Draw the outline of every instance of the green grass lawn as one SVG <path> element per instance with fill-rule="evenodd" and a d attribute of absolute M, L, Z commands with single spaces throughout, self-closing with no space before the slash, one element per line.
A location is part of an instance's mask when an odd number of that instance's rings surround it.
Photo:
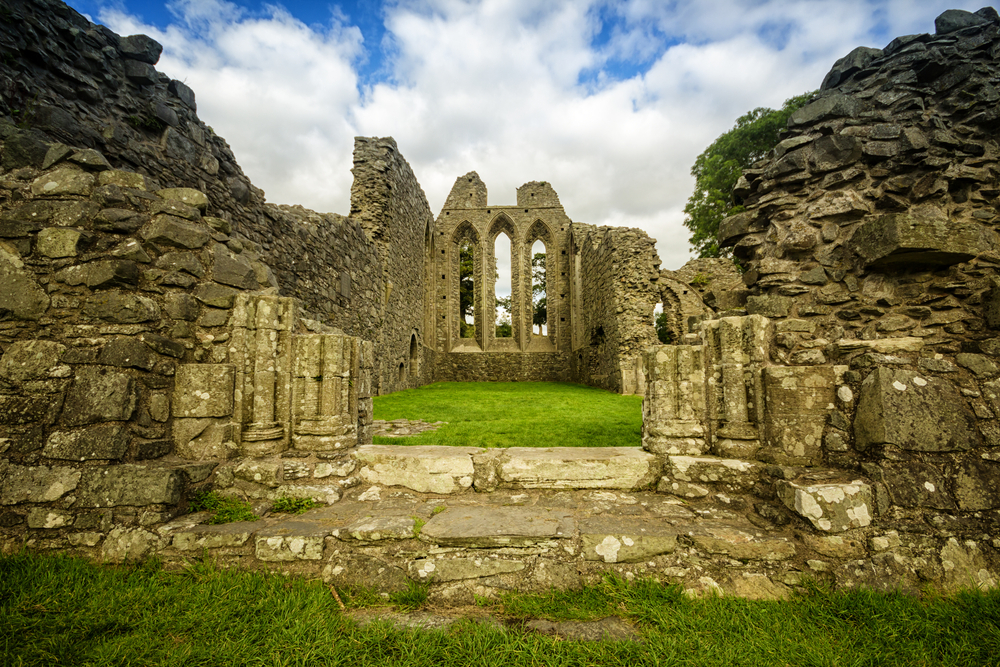
<path fill-rule="evenodd" d="M 600 447 L 622 446 L 637 447 L 641 445 L 642 397 L 626 396 L 579 384 L 550 382 L 470 383 L 447 382 L 434 384 L 374 398 L 374 419 L 392 420 L 401 418 L 448 422 L 448 426 L 416 436 L 396 438 L 375 437 L 375 444 L 476 446 L 481 447 L 552 447 L 575 446 Z"/>
<path fill-rule="evenodd" d="M 501 627 L 465 621 L 437 631 L 400 630 L 384 621 L 360 628 L 341 611 L 327 586 L 295 577 L 217 569 L 197 561 L 185 572 L 166 572 L 153 563 L 124 567 L 95 565 L 72 557 L 16 555 L 0 556 L 0 664 L 6 666 L 104 665 L 253 666 L 491 667 L 611 665 L 633 667 L 783 665 L 805 666 L 908 665 L 994 665 L 1000 654 L 1000 591 L 920 599 L 899 594 L 866 592 L 829 593 L 815 588 L 786 602 L 752 601 L 733 598 L 687 599 L 677 587 L 644 580 L 631 584 L 611 578 L 581 591 L 532 596 L 512 595 L 480 606 L 505 622 Z M 642 642 L 566 642 L 522 630 L 525 619 L 591 620 L 617 614 L 635 625 Z M 348 607 L 379 599 L 371 594 L 340 593 Z M 420 596 L 400 596 L 413 604 Z"/>

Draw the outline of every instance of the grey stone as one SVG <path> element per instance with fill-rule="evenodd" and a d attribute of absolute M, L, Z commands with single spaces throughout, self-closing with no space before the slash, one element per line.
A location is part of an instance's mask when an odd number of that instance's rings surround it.
<path fill-rule="evenodd" d="M 110 185 L 115 185 L 124 188 L 128 188 L 140 190 L 147 190 L 147 184 L 145 176 L 141 174 L 133 172 L 112 169 L 99 173 L 99 183 L 101 186 Z"/>
<path fill-rule="evenodd" d="M 583 559 L 608 563 L 641 562 L 661 554 L 674 552 L 677 545 L 677 529 L 664 523 L 659 519 L 632 518 L 626 517 L 594 517 L 579 521 L 579 525 Z"/>
<path fill-rule="evenodd" d="M 59 364 L 62 355 L 67 348 L 63 345 L 54 341 L 36 340 L 16 341 L 9 346 L 0 359 L 0 378 L 15 383 L 48 378 L 49 370 Z"/>
<path fill-rule="evenodd" d="M 862 384 L 854 426 L 856 448 L 865 450 L 874 445 L 889 444 L 916 451 L 948 451 L 963 450 L 980 445 L 981 439 L 975 424 L 975 418 L 962 397 L 950 382 L 936 377 L 925 378 L 913 371 L 880 367 L 869 374 Z"/>
<path fill-rule="evenodd" d="M 120 51 L 125 58 L 139 61 L 151 65 L 155 65 L 158 61 L 163 49 L 162 45 L 146 35 L 140 34 L 120 38 L 119 43 L 119 47 Z"/>
<path fill-rule="evenodd" d="M 130 560 L 140 560 L 160 549 L 164 541 L 155 534 L 139 528 L 132 529 L 123 527 L 115 527 L 106 537 L 101 549 L 101 556 L 103 560 L 111 562 L 124 562 Z"/>
<path fill-rule="evenodd" d="M 197 300 L 209 306 L 220 308 L 232 308 L 233 306 L 236 290 L 213 283 L 206 283 L 198 285 L 193 294 Z"/>
<path fill-rule="evenodd" d="M 32 194 L 36 196 L 61 196 L 70 195 L 89 196 L 93 191 L 96 181 L 94 176 L 77 168 L 64 167 L 39 177 L 32 183 L 31 188 Z"/>
<path fill-rule="evenodd" d="M 398 540 L 415 538 L 417 534 L 415 519 L 409 516 L 368 516 L 355 521 L 335 533 L 338 538 L 343 540 L 350 539 L 365 542 L 373 542 L 385 540 Z"/>
<path fill-rule="evenodd" d="M 71 162 L 92 171 L 101 171 L 110 170 L 111 166 L 103 154 L 96 150 L 92 149 L 81 149 L 71 154 L 68 159 Z"/>
<path fill-rule="evenodd" d="M 124 72 L 126 77 L 138 85 L 143 86 L 147 86 L 156 85 L 158 78 L 157 73 L 155 69 L 152 65 L 134 60 L 124 60 Z"/>
<path fill-rule="evenodd" d="M 903 507 L 918 507 L 948 510 L 955 509 L 955 504 L 948 492 L 944 475 L 934 466 L 916 461 L 886 461 L 881 464 L 884 481 L 893 504 Z"/>
<path fill-rule="evenodd" d="M 33 395 L 28 396 L 0 394 L 0 424 L 13 425 L 23 425 L 37 422 L 47 424 L 53 423 L 58 416 L 62 405 L 61 396 Z"/>
<path fill-rule="evenodd" d="M 968 459 L 958 466 L 954 479 L 954 497 L 960 510 L 977 511 L 995 509 L 1000 507 L 1000 466 L 997 462 L 973 459 Z"/>
<path fill-rule="evenodd" d="M 49 467 L 43 466 L 29 467 L 10 464 L 4 471 L 3 466 L 7 462 L 3 462 L 0 467 L 0 504 L 9 505 L 27 502 L 35 503 L 50 502 L 58 500 L 77 488 L 81 478 L 81 472 L 70 467 Z"/>
<path fill-rule="evenodd" d="M 433 446 L 361 446 L 350 455 L 360 464 L 360 475 L 367 483 L 391 486 L 403 486 L 419 492 L 446 493 L 456 493 L 471 487 L 473 482 L 474 468 L 472 455 L 483 450 L 478 448 Z"/>
<path fill-rule="evenodd" d="M 733 526 L 720 525 L 713 527 L 697 528 L 689 532 L 690 538 L 697 548 L 711 554 L 723 554 L 738 560 L 755 560 L 778 561 L 787 560 L 795 555 L 796 549 L 793 543 L 784 539 L 759 539 L 745 530 Z"/>
<path fill-rule="evenodd" d="M 233 475 L 238 478 L 273 488 L 275 488 L 279 485 L 279 476 L 280 464 L 273 461 L 263 461 L 250 459 L 242 461 L 233 468 Z"/>
<path fill-rule="evenodd" d="M 935 19 L 935 27 L 937 36 L 947 34 L 970 27 L 987 25 L 991 22 L 983 17 L 971 12 L 955 9 L 951 9 L 945 11 Z"/>
<path fill-rule="evenodd" d="M 16 131 L 7 136 L 4 140 L 4 151 L 0 159 L 0 167 L 6 171 L 26 166 L 45 168 L 44 163 L 49 145 L 29 132 Z"/>
<path fill-rule="evenodd" d="M 134 239 L 129 239 L 111 250 L 111 254 L 116 257 L 134 262 L 146 264 L 150 263 L 151 259 L 140 243 Z"/>
<path fill-rule="evenodd" d="M 221 417 L 231 415 L 233 411 L 233 402 L 235 383 L 235 367 L 230 364 L 182 364 L 177 367 L 174 393 L 172 404 L 174 417 Z"/>
<path fill-rule="evenodd" d="M 27 524 L 29 528 L 38 529 L 56 529 L 66 527 L 73 525 L 75 517 L 73 513 L 58 509 L 41 507 L 37 507 L 29 510 L 27 517 Z"/>
<path fill-rule="evenodd" d="M 161 200 L 149 202 L 149 211 L 150 215 L 164 214 L 179 218 L 193 222 L 201 222 L 201 211 L 196 207 L 188 204 L 178 199 L 159 199 Z"/>
<path fill-rule="evenodd" d="M 165 308 L 169 317 L 176 319 L 187 321 L 192 321 L 196 320 L 200 311 L 200 306 L 197 299 L 189 294 L 175 292 L 168 294 L 165 298 Z"/>
<path fill-rule="evenodd" d="M 257 532 L 255 540 L 255 554 L 257 559 L 266 562 L 284 562 L 300 560 L 321 560 L 325 539 L 332 529 L 304 520 L 283 522 Z"/>
<path fill-rule="evenodd" d="M 176 112 L 164 103 L 162 102 L 157 102 L 153 108 L 153 113 L 156 118 L 164 124 L 175 128 L 179 123 L 179 119 Z"/>
<path fill-rule="evenodd" d="M 141 227 L 146 219 L 146 217 L 134 211 L 116 208 L 106 208 L 99 211 L 94 220 L 94 229 L 100 231 L 104 231 L 116 233 L 133 233 Z"/>
<path fill-rule="evenodd" d="M 140 335 L 139 340 L 153 350 L 161 354 L 179 359 L 183 357 L 185 350 L 184 345 L 158 334 L 147 332 Z"/>
<path fill-rule="evenodd" d="M 960 353 L 954 357 L 959 366 L 966 368 L 972 372 L 978 377 L 982 377 L 987 378 L 995 376 L 1000 370 L 994 362 L 984 355 L 976 354 Z"/>
<path fill-rule="evenodd" d="M 154 264 L 157 268 L 173 271 L 184 271 L 198 278 L 204 277 L 206 273 L 206 269 L 194 252 L 168 252 L 157 258 Z"/>
<path fill-rule="evenodd" d="M 753 296 L 748 297 L 746 308 L 748 314 L 757 314 L 773 318 L 780 318 L 788 316 L 793 298 L 768 294 L 767 295 Z"/>
<path fill-rule="evenodd" d="M 102 424 L 75 431 L 56 431 L 49 436 L 42 454 L 48 458 L 74 460 L 103 459 L 120 459 L 125 455 L 129 440 L 128 432 L 119 424 Z"/>
<path fill-rule="evenodd" d="M 68 392 L 63 412 L 65 424 L 72 426 L 83 425 L 106 421 L 128 421 L 136 408 L 137 394 L 133 379 L 127 374 L 111 370 L 103 366 L 83 366 L 77 368 L 75 378 Z"/>
<path fill-rule="evenodd" d="M 92 295 L 86 299 L 83 311 L 88 316 L 111 322 L 126 324 L 158 320 L 160 316 L 159 308 L 155 301 L 147 297 L 116 291 L 110 291 L 104 293 Z"/>
<path fill-rule="evenodd" d="M 872 492 L 870 486 L 862 482 L 803 485 L 778 479 L 775 485 L 775 490 L 785 506 L 807 519 L 816 529 L 826 532 L 843 532 L 850 529 L 867 527 L 872 521 Z"/>
<path fill-rule="evenodd" d="M 195 551 L 200 552 L 205 549 L 230 548 L 242 546 L 248 542 L 255 532 L 263 528 L 266 524 L 262 521 L 255 522 L 237 522 L 219 525 L 199 525 L 186 529 L 178 530 L 172 533 L 172 547 L 182 551 Z"/>
<path fill-rule="evenodd" d="M 188 222 L 180 218 L 173 216 L 162 214 L 155 217 L 141 232 L 144 239 L 155 244 L 190 249 L 196 249 L 205 245 L 210 239 L 210 231 L 205 225 Z"/>
<path fill-rule="evenodd" d="M 193 111 L 197 110 L 195 93 L 192 89 L 182 82 L 177 80 L 171 80 L 168 86 L 168 91 L 179 99 Z"/>
<path fill-rule="evenodd" d="M 82 237 L 82 232 L 76 229 L 55 227 L 42 230 L 37 237 L 36 251 L 43 256 L 50 258 L 60 258 L 77 256 L 79 252 L 78 247 Z"/>
<path fill-rule="evenodd" d="M 616 447 L 528 448 L 514 447 L 503 450 L 499 463 L 498 472 L 501 486 L 519 488 L 633 489 L 647 486 L 654 482 L 658 473 L 655 455 L 632 448 Z"/>
<path fill-rule="evenodd" d="M 0 319 L 39 320 L 48 308 L 50 303 L 50 298 L 24 265 L 19 256 L 8 246 L 0 243 L 0 282 L 4 287 L 0 292 Z"/>
<path fill-rule="evenodd" d="M 86 508 L 95 507 L 143 506 L 157 504 L 176 505 L 179 501 L 184 482 L 182 474 L 176 470 L 132 464 L 83 469 L 78 489 L 76 507 Z"/>
<path fill-rule="evenodd" d="M 70 285 L 79 285 L 83 284 L 92 289 L 109 289 L 115 287 L 137 286 L 139 281 L 139 270 L 137 265 L 133 262 L 125 260 L 103 260 L 70 267 L 57 272 L 55 278 Z"/>
<path fill-rule="evenodd" d="M 206 211 L 209 203 L 208 197 L 200 191 L 192 188 L 169 188 L 158 190 L 155 194 L 165 200 L 175 200 L 196 208 L 203 213 Z"/>
<path fill-rule="evenodd" d="M 849 242 L 849 246 L 862 260 L 864 266 L 884 266 L 914 264 L 933 265 L 951 265 L 968 260 L 992 247 L 988 233 L 979 226 L 927 215 L 915 216 L 904 214 L 890 214 L 867 221 L 856 230 Z"/>
<path fill-rule="evenodd" d="M 98 356 L 97 363 L 111 366 L 140 368 L 147 371 L 152 370 L 157 360 L 155 355 L 151 354 L 148 348 L 135 338 L 129 337 L 116 337 L 105 345 Z"/>
<path fill-rule="evenodd" d="M 253 289 L 257 287 L 257 281 L 255 272 L 249 261 L 243 255 L 234 255 L 231 251 L 221 244 L 215 244 L 213 251 L 213 281 L 243 289 Z"/>
<path fill-rule="evenodd" d="M 824 79 L 820 90 L 825 90 L 835 87 L 840 83 L 847 80 L 854 73 L 867 67 L 875 59 L 883 55 L 882 50 L 862 46 L 854 49 L 846 56 L 836 61 L 834 65 Z"/>
<path fill-rule="evenodd" d="M 416 581 L 439 583 L 479 578 L 523 571 L 527 565 L 522 561 L 500 559 L 496 558 L 442 558 L 440 559 L 422 559 L 409 562 L 408 567 L 409 576 Z"/>
<path fill-rule="evenodd" d="M 571 538 L 575 531 L 575 523 L 568 511 L 555 508 L 491 507 L 453 507 L 432 517 L 422 529 L 419 536 L 420 540 L 445 546 L 463 546 L 477 548 L 504 546 L 529 546 Z"/>
<path fill-rule="evenodd" d="M 801 125 L 810 125 L 829 118 L 846 117 L 855 117 L 858 112 L 858 103 L 855 98 L 841 94 L 837 93 L 820 98 L 795 111 L 790 117 L 788 122 L 789 128 Z"/>

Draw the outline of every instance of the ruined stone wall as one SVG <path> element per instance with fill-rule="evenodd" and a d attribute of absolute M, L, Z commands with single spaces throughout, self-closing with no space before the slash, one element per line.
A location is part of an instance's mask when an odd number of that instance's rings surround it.
<path fill-rule="evenodd" d="M 659 263 L 653 240 L 640 230 L 573 224 L 571 265 L 574 269 L 573 284 L 578 291 L 574 296 L 574 327 L 573 372 L 579 381 L 620 393 L 643 393 L 645 384 L 641 358 L 644 350 L 657 342 L 653 321 L 654 307 L 661 301 Z"/>
<path fill-rule="evenodd" d="M 120 37 L 102 26 L 94 25 L 65 5 L 28 0 L 5 2 L 8 11 L 0 16 L 0 52 L 6 65 L 0 73 L 0 112 L 13 120 L 16 127 L 4 129 L 8 170 L 14 163 L 42 167 L 46 142 L 59 141 L 68 145 L 99 150 L 112 167 L 145 175 L 151 188 L 190 187 L 208 195 L 207 214 L 225 221 L 218 223 L 262 265 L 281 295 L 298 298 L 306 317 L 378 343 L 377 391 L 390 391 L 415 384 L 407 367 L 406 382 L 399 382 L 398 364 L 409 355 L 410 335 L 420 329 L 423 276 L 410 268 L 419 264 L 417 240 L 432 217 L 421 188 L 391 139 L 356 141 L 352 209 L 360 216 L 357 220 L 330 213 L 320 214 L 300 207 L 266 204 L 263 192 L 249 184 L 227 143 L 198 118 L 195 91 L 154 69 L 162 47 L 146 36 Z M 393 332 L 382 332 L 385 323 L 392 323 Z M 386 262 L 387 257 L 406 258 L 401 262 Z"/>
<path fill-rule="evenodd" d="M 774 327 L 759 391 L 748 385 L 742 389 L 763 411 L 761 449 L 751 455 L 759 460 L 834 467 L 872 482 L 874 521 L 908 534 L 894 554 L 906 559 L 956 533 L 985 548 L 979 538 L 995 533 L 1000 507 L 1000 448 L 997 312 L 1000 254 L 996 229 L 1000 207 L 1000 153 L 996 82 L 1000 77 L 1000 19 L 990 7 L 975 14 L 952 9 L 936 19 L 936 33 L 899 37 L 882 49 L 859 48 L 836 63 L 813 101 L 790 116 L 788 132 L 769 157 L 746 171 L 735 189 L 747 210 L 722 222 L 719 239 L 745 263 L 746 313 L 769 317 Z M 800 450 L 780 445 L 789 414 L 814 414 L 796 426 Z M 800 398 L 786 393 L 796 375 Z M 828 413 L 821 423 L 814 412 L 825 404 Z"/>
<path fill-rule="evenodd" d="M 567 382 L 575 380 L 570 373 L 569 354 L 564 352 L 539 352 L 528 354 L 513 352 L 485 352 L 472 354 L 457 354 L 438 355 L 438 361 L 435 370 L 435 381 L 478 382 L 488 377 L 490 381 L 501 382 L 532 381 Z"/>

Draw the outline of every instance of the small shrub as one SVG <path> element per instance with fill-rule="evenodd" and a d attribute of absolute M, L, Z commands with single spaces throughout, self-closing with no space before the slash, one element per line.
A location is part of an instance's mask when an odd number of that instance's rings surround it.
<path fill-rule="evenodd" d="M 410 517 L 414 520 L 413 536 L 418 537 L 422 529 L 427 522 L 421 518 L 417 516 Z"/>
<path fill-rule="evenodd" d="M 280 497 L 274 501 L 271 510 L 273 512 L 297 514 L 301 514 L 319 505 L 311 498 Z"/>
<path fill-rule="evenodd" d="M 247 502 L 236 498 L 221 496 L 214 491 L 208 491 L 195 495 L 192 499 L 190 505 L 191 512 L 197 512 L 204 511 L 213 512 L 213 517 L 207 522 L 211 524 L 222 524 L 243 521 L 255 521 L 259 519 Z"/>

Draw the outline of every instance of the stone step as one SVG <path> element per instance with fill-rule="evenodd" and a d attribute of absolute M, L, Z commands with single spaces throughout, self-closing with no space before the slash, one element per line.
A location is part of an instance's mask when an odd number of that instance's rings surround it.
<path fill-rule="evenodd" d="M 418 492 L 457 493 L 471 489 L 481 492 L 498 489 L 637 489 L 655 483 L 657 475 L 657 458 L 640 448 L 612 447 L 573 447 L 488 449 L 471 447 L 370 445 L 357 448 L 351 455 L 359 464 L 359 476 L 370 484 L 405 487 Z"/>

